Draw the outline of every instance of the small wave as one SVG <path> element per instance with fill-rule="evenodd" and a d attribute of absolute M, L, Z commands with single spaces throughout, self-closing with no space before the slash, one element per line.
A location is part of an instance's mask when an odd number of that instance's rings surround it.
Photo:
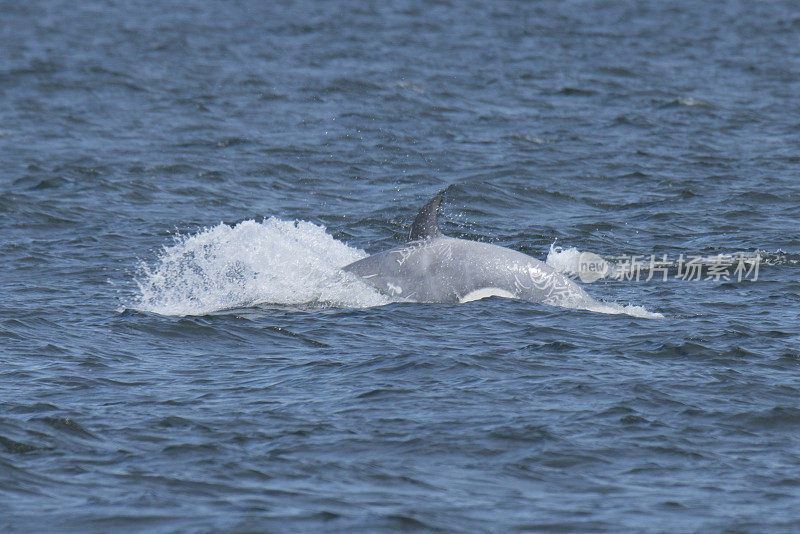
<path fill-rule="evenodd" d="M 586 309 L 593 312 L 609 314 L 625 314 L 633 317 L 650 319 L 663 318 L 663 314 L 656 312 L 651 312 L 641 306 L 630 304 L 624 305 L 612 302 L 595 301 L 597 302 L 593 305 L 589 306 Z"/>
<path fill-rule="evenodd" d="M 690 107 L 701 106 L 706 106 L 707 104 L 703 101 L 690 96 L 680 96 L 675 99 L 676 103 L 682 106 Z"/>

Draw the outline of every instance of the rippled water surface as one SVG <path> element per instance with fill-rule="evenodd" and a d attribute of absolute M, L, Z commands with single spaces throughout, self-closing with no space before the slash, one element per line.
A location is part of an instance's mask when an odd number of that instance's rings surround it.
<path fill-rule="evenodd" d="M 0 2 L 0 253 L 0 530 L 100 532 L 315 531 L 680 531 L 793 532 L 800 529 L 800 358 L 798 261 L 800 257 L 800 12 L 794 2 L 225 2 Z M 608 257 L 668 255 L 667 279 L 619 280 L 611 276 L 583 286 L 592 296 L 626 313 L 606 314 L 494 297 L 461 305 L 396 302 L 343 275 L 342 265 L 402 242 L 419 207 L 438 191 L 446 192 L 441 224 L 445 234 L 517 249 L 567 272 L 582 251 Z M 677 258 L 753 252 L 762 257 L 757 280 L 679 279 Z"/>

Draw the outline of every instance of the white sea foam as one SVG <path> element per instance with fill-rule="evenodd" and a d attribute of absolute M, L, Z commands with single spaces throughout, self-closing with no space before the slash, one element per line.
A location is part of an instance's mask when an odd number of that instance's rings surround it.
<path fill-rule="evenodd" d="M 581 251 L 574 247 L 564 248 L 555 246 L 555 244 L 551 244 L 546 261 L 546 263 L 558 271 L 570 277 L 578 277 L 581 281 L 588 282 L 594 281 L 599 279 L 611 277 L 618 273 L 618 266 L 593 253 Z M 596 264 L 597 270 L 591 272 L 583 271 L 586 261 L 590 261 Z"/>
<path fill-rule="evenodd" d="M 661 313 L 648 311 L 642 306 L 635 305 L 631 304 L 623 305 L 617 303 L 611 302 L 596 301 L 594 305 L 587 306 L 586 309 L 595 312 L 609 314 L 626 314 L 634 317 L 651 319 L 664 317 Z"/>
<path fill-rule="evenodd" d="M 287 305 L 313 304 L 346 307 L 364 307 L 385 304 L 390 300 L 339 268 L 366 256 L 364 252 L 336 240 L 326 232 L 324 227 L 305 221 L 296 222 L 270 218 L 262 222 L 248 220 L 233 226 L 222 224 L 205 229 L 194 235 L 176 237 L 173 245 L 165 247 L 154 266 L 141 263 L 137 282 L 140 294 L 131 308 L 166 315 L 200 315 L 222 310 L 268 303 Z"/>
<path fill-rule="evenodd" d="M 129 308 L 164 315 L 202 315 L 230 309 L 267 304 L 296 306 L 307 305 L 353 308 L 383 305 L 397 300 L 380 294 L 352 274 L 342 271 L 342 267 L 367 255 L 364 251 L 354 248 L 334 239 L 323 226 L 304 221 L 284 221 L 274 217 L 260 222 L 250 220 L 231 226 L 221 223 L 192 235 L 177 235 L 172 244 L 164 248 L 153 265 L 141 262 L 136 281 L 140 292 Z M 618 314 L 623 313 L 638 317 L 661 317 L 638 306 L 629 306 L 593 301 L 589 304 L 575 302 L 560 303 L 565 306 L 583 308 L 602 313 Z M 562 250 L 551 247 L 547 262 L 562 272 L 575 272 L 580 252 L 573 248 Z"/>
<path fill-rule="evenodd" d="M 573 247 L 565 249 L 558 247 L 551 243 L 546 262 L 546 263 L 561 273 L 568 275 L 577 275 L 579 272 L 579 261 L 582 253 L 577 248 Z"/>

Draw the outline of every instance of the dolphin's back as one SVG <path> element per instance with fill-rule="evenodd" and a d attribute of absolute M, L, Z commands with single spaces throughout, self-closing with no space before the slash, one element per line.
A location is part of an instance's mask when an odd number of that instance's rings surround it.
<path fill-rule="evenodd" d="M 488 293 L 515 297 L 526 300 L 564 305 L 564 299 L 591 299 L 580 287 L 544 263 L 520 252 L 491 244 L 452 238 L 440 234 L 432 238 L 410 242 L 402 246 L 370 256 L 347 266 L 343 269 L 357 275 L 380 292 L 403 299 L 420 302 L 459 302 L 469 295 L 481 290 L 495 290 Z"/>
<path fill-rule="evenodd" d="M 448 285 L 441 275 L 443 264 L 430 247 L 430 242 L 419 241 L 381 252 L 347 265 L 344 270 L 359 276 L 367 283 L 383 294 L 419 302 L 444 302 L 457 301 L 456 293 Z"/>

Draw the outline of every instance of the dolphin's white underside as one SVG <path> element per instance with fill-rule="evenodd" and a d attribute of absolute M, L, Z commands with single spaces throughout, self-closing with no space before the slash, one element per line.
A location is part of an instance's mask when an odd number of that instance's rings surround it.
<path fill-rule="evenodd" d="M 490 287 L 477 289 L 460 298 L 459 303 L 464 303 L 482 299 L 492 297 L 515 298 L 515 295 L 509 291 L 500 288 Z"/>

